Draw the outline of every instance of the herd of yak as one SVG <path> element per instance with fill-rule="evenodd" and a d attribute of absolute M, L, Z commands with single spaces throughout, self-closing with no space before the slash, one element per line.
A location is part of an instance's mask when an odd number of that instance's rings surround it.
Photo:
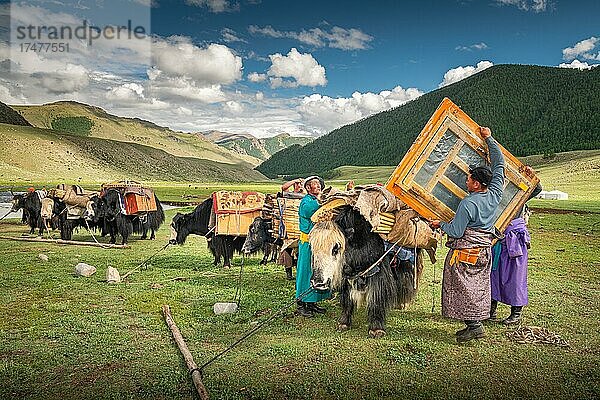
<path fill-rule="evenodd" d="M 422 267 L 422 252 L 418 250 L 403 258 L 398 257 L 399 249 L 389 253 L 388 246 L 380 236 L 373 232 L 368 222 L 352 207 L 345 206 L 340 209 L 336 218 L 326 223 L 317 224 L 311 233 L 311 244 L 313 248 L 313 270 L 312 287 L 318 290 L 338 290 L 342 313 L 338 328 L 343 331 L 351 327 L 353 310 L 362 303 L 366 306 L 370 336 L 377 337 L 384 336 L 386 315 L 391 308 L 403 307 L 415 298 Z M 159 200 L 155 197 L 157 210 L 129 216 L 123 213 L 121 193 L 114 189 L 110 189 L 98 194 L 94 194 L 79 217 L 68 216 L 68 205 L 58 199 L 54 199 L 51 214 L 42 212 L 42 196 L 37 192 L 14 195 L 13 210 L 23 209 L 23 222 L 29 224 L 31 234 L 38 228 L 41 235 L 49 226 L 60 229 L 62 239 L 70 241 L 74 229 L 81 228 L 100 230 L 102 236 L 110 235 L 110 242 L 115 244 L 117 235 L 121 235 L 123 245 L 132 233 L 140 233 L 143 240 L 151 230 L 150 239 L 154 238 L 155 232 L 166 219 Z M 230 266 L 234 252 L 254 253 L 261 249 L 266 253 L 262 263 L 266 263 L 281 242 L 274 236 L 270 218 L 257 217 L 252 223 L 246 236 L 216 235 L 210 224 L 214 198 L 210 197 L 188 214 L 177 213 L 171 222 L 171 244 L 183 244 L 190 234 L 205 236 L 216 266 L 223 257 L 223 266 Z"/>
<path fill-rule="evenodd" d="M 155 239 L 155 233 L 165 221 L 165 215 L 159 199 L 154 194 L 157 210 L 128 215 L 123 212 L 122 205 L 123 201 L 121 193 L 116 189 L 110 189 L 90 195 L 88 203 L 79 215 L 74 217 L 68 210 L 73 207 L 54 196 L 49 210 L 44 210 L 43 200 L 51 197 L 47 192 L 39 190 L 13 195 L 11 212 L 22 210 L 22 222 L 29 226 L 31 235 L 37 230 L 40 237 L 50 229 L 54 230 L 59 229 L 61 240 L 72 240 L 73 232 L 78 229 L 100 232 L 102 237 L 109 235 L 111 244 L 115 244 L 119 235 L 121 236 L 121 244 L 127 244 L 129 237 L 133 234 L 141 234 L 141 239 L 147 239 L 150 231 L 150 239 Z M 171 224 L 173 243 L 182 244 L 190 234 L 205 236 L 216 266 L 223 259 L 224 266 L 230 266 L 234 251 L 241 253 L 244 246 L 244 253 L 254 253 L 261 249 L 267 248 L 266 253 L 274 254 L 273 248 L 277 247 L 274 243 L 281 244 L 272 235 L 265 219 L 259 218 L 253 223 L 247 236 L 216 235 L 209 225 L 214 200 L 210 197 L 188 214 L 177 213 Z"/>
<path fill-rule="evenodd" d="M 123 215 L 122 210 L 122 197 L 117 189 L 109 189 L 101 196 L 95 193 L 89 197 L 88 203 L 83 211 L 78 215 L 74 216 L 70 211 L 73 207 L 56 197 L 49 197 L 46 192 L 41 190 L 13 195 L 11 211 L 22 210 L 22 222 L 30 227 L 29 233 L 33 235 L 38 228 L 39 236 L 43 236 L 45 230 L 58 229 L 62 240 L 71 240 L 74 230 L 82 228 L 101 232 L 102 236 L 110 235 L 110 244 L 116 244 L 117 234 L 122 236 L 122 244 L 126 244 L 130 235 L 134 233 L 141 234 L 141 239 L 146 239 L 150 230 L 150 239 L 155 239 L 155 232 L 165 220 L 164 210 L 155 196 L 157 210 L 135 215 Z M 51 199 L 49 209 L 45 211 L 43 204 L 46 199 Z"/>

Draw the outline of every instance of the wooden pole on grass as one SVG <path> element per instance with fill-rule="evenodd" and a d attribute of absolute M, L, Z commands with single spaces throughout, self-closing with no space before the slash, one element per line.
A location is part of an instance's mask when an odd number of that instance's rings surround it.
<path fill-rule="evenodd" d="M 162 309 L 166 322 L 172 333 L 174 339 L 178 347 L 184 358 L 193 381 L 199 396 L 203 400 L 208 400 L 209 396 L 207 391 L 201 380 L 201 374 L 189 351 L 181 334 L 171 315 L 170 308 L 168 305 L 163 305 Z"/>
<path fill-rule="evenodd" d="M 72 245 L 89 246 L 107 248 L 128 248 L 128 245 L 108 244 L 101 243 L 87 242 L 67 240 L 57 239 L 31 238 L 21 237 L 0 236 L 0 239 L 19 241 L 34 242 L 43 242 L 61 244 L 68 245 Z"/>

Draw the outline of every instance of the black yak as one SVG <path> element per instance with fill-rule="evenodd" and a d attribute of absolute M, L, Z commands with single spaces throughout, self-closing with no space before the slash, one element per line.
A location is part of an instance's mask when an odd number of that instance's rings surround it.
<path fill-rule="evenodd" d="M 213 206 L 213 200 L 210 196 L 209 198 L 196 207 L 192 212 L 187 214 L 177 213 L 172 220 L 171 227 L 172 232 L 170 241 L 181 245 L 185 243 L 186 238 L 191 234 L 201 235 L 206 237 L 209 248 L 214 257 L 214 265 L 218 265 L 222 256 L 224 260 L 223 267 L 230 267 L 234 251 L 241 252 L 244 241 L 244 237 L 225 235 L 215 235 L 214 229 L 209 228 L 210 219 Z"/>
<path fill-rule="evenodd" d="M 41 236 L 43 232 L 44 226 L 41 216 L 41 200 L 42 196 L 37 192 L 29 192 L 24 194 L 18 194 L 13 197 L 13 202 L 12 211 L 18 211 L 19 209 L 23 209 L 23 218 L 26 219 L 30 229 L 30 234 L 34 234 L 37 227 L 39 230 L 39 236 Z"/>
<path fill-rule="evenodd" d="M 103 235 L 110 234 L 110 243 L 115 244 L 117 235 L 121 235 L 122 239 L 122 244 L 126 244 L 130 235 L 134 233 L 142 233 L 142 239 L 146 239 L 148 230 L 151 230 L 151 239 L 155 238 L 155 232 L 165 220 L 164 211 L 158 198 L 154 194 L 157 210 L 145 212 L 134 215 L 126 215 L 124 211 L 123 198 L 119 190 L 115 189 L 109 189 L 105 191 L 103 196 L 93 198 L 92 205 L 93 214 L 87 218 L 98 224 L 102 224 L 102 229 Z"/>
<path fill-rule="evenodd" d="M 269 219 L 261 217 L 256 217 L 250 226 L 245 240 L 243 244 L 242 251 L 245 254 L 252 254 L 262 249 L 264 254 L 263 258 L 260 262 L 260 265 L 265 265 L 269 262 L 276 262 L 282 242 L 282 240 L 275 237 L 272 232 L 272 219 Z"/>
<path fill-rule="evenodd" d="M 370 334 L 373 338 L 385 335 L 385 322 L 388 311 L 396 306 L 403 306 L 411 301 L 416 293 L 414 274 L 420 275 L 420 269 L 417 273 L 409 261 L 394 261 L 396 268 L 391 268 L 391 262 L 394 258 L 393 252 L 381 259 L 386 252 L 384 240 L 376 233 L 371 232 L 372 227 L 359 212 L 348 206 L 339 207 L 337 216 L 331 221 L 324 221 L 316 224 L 309 235 L 313 258 L 313 275 L 310 283 L 317 290 L 338 290 L 342 311 L 338 327 L 342 331 L 349 329 L 352 322 L 352 315 L 356 307 L 362 304 L 366 304 Z M 369 267 L 377 263 L 376 267 L 362 275 Z M 414 265 L 421 265 L 418 260 Z"/>

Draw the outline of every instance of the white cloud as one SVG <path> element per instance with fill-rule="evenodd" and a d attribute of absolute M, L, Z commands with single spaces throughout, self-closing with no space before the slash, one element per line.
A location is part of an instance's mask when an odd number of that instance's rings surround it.
<path fill-rule="evenodd" d="M 590 60 L 600 60 L 600 52 L 593 54 L 592 52 L 596 47 L 600 39 L 595 37 L 591 37 L 576 43 L 573 47 L 569 47 L 562 50 L 563 55 L 563 59 L 568 61 L 580 57 Z"/>
<path fill-rule="evenodd" d="M 193 115 L 193 111 L 190 109 L 186 107 L 181 106 L 174 110 L 177 115 L 184 116 L 189 116 Z"/>
<path fill-rule="evenodd" d="M 226 46 L 218 44 L 210 44 L 205 48 L 200 48 L 192 43 L 190 38 L 178 36 L 165 39 L 156 39 L 153 43 L 153 61 L 158 69 L 171 76 L 185 76 L 191 78 L 198 83 L 210 85 L 217 84 L 230 84 L 242 78 L 242 62 L 241 57 L 237 56 Z"/>
<path fill-rule="evenodd" d="M 247 74 L 247 79 L 252 82 L 261 82 L 265 80 L 266 80 L 267 76 L 266 74 L 262 74 L 254 72 Z"/>
<path fill-rule="evenodd" d="M 118 103 L 122 103 L 135 102 L 139 101 L 144 98 L 144 87 L 137 83 L 127 83 L 120 86 L 112 88 L 106 93 L 106 98 L 110 101 Z"/>
<path fill-rule="evenodd" d="M 249 43 L 244 39 L 240 38 L 235 31 L 229 28 L 226 27 L 221 30 L 221 35 L 224 41 L 228 43 L 235 42 Z"/>
<path fill-rule="evenodd" d="M 0 101 L 6 104 L 27 104 L 27 99 L 21 94 L 13 95 L 10 88 L 0 83 Z"/>
<path fill-rule="evenodd" d="M 224 110 L 232 114 L 234 114 L 238 115 L 243 113 L 244 109 L 243 105 L 235 101 L 231 100 L 226 102 L 223 105 Z"/>
<path fill-rule="evenodd" d="M 288 54 L 284 55 L 277 53 L 269 56 L 271 60 L 272 64 L 267 73 L 271 79 L 271 85 L 273 88 L 280 87 L 287 87 L 308 86 L 313 87 L 326 85 L 327 81 L 325 74 L 325 68 L 316 61 L 310 53 L 300 53 L 293 47 Z M 291 80 L 286 80 L 283 78 L 291 78 Z"/>
<path fill-rule="evenodd" d="M 493 66 L 493 63 L 489 61 L 480 61 L 475 67 L 471 66 L 459 67 L 451 69 L 444 74 L 443 80 L 438 87 L 443 87 L 448 85 L 459 81 Z"/>
<path fill-rule="evenodd" d="M 317 134 L 325 133 L 341 126 L 351 123 L 368 116 L 401 105 L 422 95 L 424 93 L 415 88 L 404 89 L 398 86 L 391 90 L 383 91 L 377 94 L 370 92 L 366 93 L 354 92 L 350 98 L 332 98 L 328 96 L 323 96 L 319 94 L 315 94 L 303 98 L 301 103 L 297 109 L 308 129 Z"/>
<path fill-rule="evenodd" d="M 526 11 L 532 11 L 536 13 L 544 12 L 553 8 L 553 4 L 552 1 L 544 0 L 496 0 L 496 4 L 502 5 L 515 6 L 521 10 Z"/>
<path fill-rule="evenodd" d="M 297 32 L 293 31 L 280 31 L 275 29 L 269 25 L 262 27 L 251 25 L 248 29 L 251 34 L 261 35 L 276 38 L 288 38 L 297 40 L 307 45 L 319 48 L 324 47 L 336 48 L 343 50 L 360 50 L 368 48 L 368 44 L 374 38 L 358 29 L 353 28 L 347 29 L 336 26 L 332 27 L 329 31 L 318 28 L 313 28 Z"/>
<path fill-rule="evenodd" d="M 464 46 L 460 45 L 455 48 L 455 50 L 464 51 L 483 50 L 487 49 L 488 47 L 484 42 L 480 42 L 480 43 L 473 44 L 469 46 Z"/>
<path fill-rule="evenodd" d="M 264 95 L 263 92 L 259 91 L 255 94 L 255 99 L 258 101 L 262 101 L 264 99 Z"/>
<path fill-rule="evenodd" d="M 185 0 L 185 3 L 192 6 L 202 7 L 206 7 L 210 12 L 214 13 L 218 13 L 235 11 L 239 11 L 239 4 L 228 0 Z"/>
<path fill-rule="evenodd" d="M 193 79 L 183 76 L 174 77 L 164 74 L 159 70 L 153 69 L 148 71 L 149 80 L 146 85 L 149 93 L 156 98 L 169 101 L 174 100 L 195 100 L 204 103 L 216 103 L 224 101 L 228 98 L 223 91 L 221 85 L 216 84 L 210 85 L 199 85 Z"/>
<path fill-rule="evenodd" d="M 582 62 L 576 59 L 577 60 L 574 60 L 570 63 L 563 63 L 559 64 L 560 69 L 561 68 L 570 68 L 582 70 L 589 69 L 591 69 L 595 65 L 591 65 L 586 62 Z"/>

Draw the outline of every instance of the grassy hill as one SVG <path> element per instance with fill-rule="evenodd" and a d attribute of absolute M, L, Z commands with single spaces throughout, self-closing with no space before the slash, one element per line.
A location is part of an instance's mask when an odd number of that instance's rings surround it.
<path fill-rule="evenodd" d="M 63 101 L 44 105 L 28 106 L 13 106 L 34 127 L 64 131 L 82 136 L 100 138 L 132 143 L 153 147 L 179 157 L 191 157 L 230 164 L 246 163 L 256 165 L 258 161 L 254 158 L 232 152 L 209 141 L 200 135 L 173 131 L 169 129 L 141 119 L 121 117 L 109 114 L 101 108 L 70 101 Z"/>
<path fill-rule="evenodd" d="M 307 175 L 326 172 L 343 165 L 375 166 L 380 165 L 397 165 L 444 97 L 448 97 L 457 104 L 479 124 L 490 126 L 499 142 L 515 155 L 521 156 L 600 148 L 600 68 L 584 71 L 560 68 L 513 65 L 495 66 L 452 85 L 430 92 L 411 102 L 338 129 L 304 146 L 293 146 L 277 153 L 257 168 L 267 176 L 288 175 Z"/>
<path fill-rule="evenodd" d="M 125 178 L 146 181 L 218 181 L 235 182 L 264 181 L 265 177 L 245 163 L 235 164 L 226 163 L 192 157 L 177 156 L 163 150 L 137 143 L 119 141 L 67 133 L 46 129 L 0 124 L 0 141 L 3 145 L 0 154 L 0 182 L 21 182 L 25 181 L 46 182 L 68 181 L 101 182 Z"/>
<path fill-rule="evenodd" d="M 4 103 L 0 102 L 0 123 L 4 123 L 8 124 L 26 126 L 31 126 L 31 124 L 27 121 L 17 112 L 12 108 Z"/>
<path fill-rule="evenodd" d="M 307 137 L 295 137 L 288 134 L 284 133 L 268 138 L 257 138 L 249 134 L 234 134 L 216 131 L 211 131 L 202 134 L 207 138 L 220 146 L 242 155 L 250 156 L 258 160 L 257 164 L 267 159 L 277 152 L 293 145 L 305 145 L 314 139 Z"/>

